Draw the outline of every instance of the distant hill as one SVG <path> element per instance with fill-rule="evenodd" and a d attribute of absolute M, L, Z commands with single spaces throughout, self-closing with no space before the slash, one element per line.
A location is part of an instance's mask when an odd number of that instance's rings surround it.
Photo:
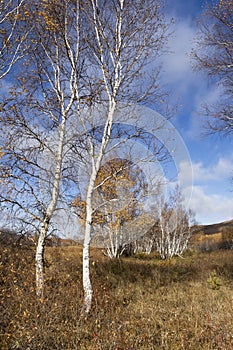
<path fill-rule="evenodd" d="M 219 223 L 207 225 L 197 225 L 193 227 L 193 236 L 191 242 L 192 247 L 198 250 L 205 251 L 221 249 L 233 249 L 233 220 L 230 220 Z"/>
<path fill-rule="evenodd" d="M 193 231 L 194 233 L 198 233 L 201 231 L 205 234 L 207 235 L 219 233 L 222 233 L 227 230 L 232 231 L 233 231 L 233 220 L 228 220 L 230 221 L 226 221 L 214 224 L 204 225 L 200 225 L 194 226 Z"/>

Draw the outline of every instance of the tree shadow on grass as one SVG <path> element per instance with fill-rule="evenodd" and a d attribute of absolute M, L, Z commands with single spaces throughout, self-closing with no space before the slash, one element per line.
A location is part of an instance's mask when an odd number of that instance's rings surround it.
<path fill-rule="evenodd" d="M 120 283 L 137 283 L 146 284 L 149 282 L 158 288 L 164 286 L 174 283 L 196 280 L 199 275 L 199 267 L 197 264 L 190 262 L 179 261 L 178 258 L 167 261 L 160 261 L 157 259 L 153 259 L 143 260 L 134 258 L 128 259 L 116 259 L 107 261 L 103 261 L 97 264 L 93 273 L 93 277 L 100 277 L 101 279 L 106 275 L 106 283 L 109 283 L 112 287 L 116 286 Z"/>

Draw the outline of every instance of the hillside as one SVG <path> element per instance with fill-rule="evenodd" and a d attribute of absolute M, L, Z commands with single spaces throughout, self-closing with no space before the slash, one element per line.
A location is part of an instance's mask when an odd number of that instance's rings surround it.
<path fill-rule="evenodd" d="M 233 231 L 233 220 L 229 220 L 231 221 L 227 221 L 214 224 L 204 225 L 199 225 L 194 227 L 194 233 L 198 233 L 201 231 L 205 234 L 207 235 L 212 234 L 222 233 L 227 230 L 228 231 Z"/>
<path fill-rule="evenodd" d="M 193 248 L 203 251 L 207 250 L 226 249 L 233 249 L 233 220 L 229 220 L 231 221 L 227 221 L 219 223 L 208 225 L 198 225 L 193 227 L 193 236 L 191 240 L 191 244 Z"/>

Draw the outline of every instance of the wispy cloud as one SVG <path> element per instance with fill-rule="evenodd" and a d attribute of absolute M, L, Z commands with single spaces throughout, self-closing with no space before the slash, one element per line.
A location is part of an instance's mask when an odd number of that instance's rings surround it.
<path fill-rule="evenodd" d="M 195 46 L 195 40 L 198 30 L 195 20 L 190 17 L 185 18 L 175 15 L 175 24 L 173 30 L 173 34 L 169 37 L 168 45 L 170 52 L 162 57 L 163 71 L 162 77 L 163 81 L 171 90 L 170 101 L 179 105 L 178 113 L 188 112 L 185 129 L 188 137 L 192 139 L 197 137 L 203 131 L 204 119 L 201 115 L 203 105 L 206 104 L 212 105 L 218 101 L 222 94 L 222 87 L 217 84 L 210 84 L 210 82 L 204 73 L 193 69 L 192 50 Z"/>
<path fill-rule="evenodd" d="M 213 164 L 206 166 L 201 162 L 193 163 L 193 183 L 192 188 L 187 184 L 183 191 L 186 205 L 195 212 L 197 221 L 203 224 L 208 224 L 228 220 L 233 218 L 233 198 L 230 189 L 230 179 L 233 169 L 233 157 L 229 156 L 228 158 L 221 157 Z M 186 172 L 187 164 L 184 162 L 180 164 L 180 176 L 184 184 L 186 180 Z M 191 198 L 190 193 L 192 193 Z"/>
<path fill-rule="evenodd" d="M 196 219 L 199 223 L 206 224 L 210 224 L 224 221 L 229 220 L 233 218 L 233 198 L 222 195 L 212 194 L 206 194 L 204 190 L 201 186 L 192 186 L 192 196 L 188 204 L 189 208 L 193 210 L 196 215 Z M 186 191 L 189 191 L 191 189 L 186 188 Z M 184 193 L 185 196 L 185 190 Z"/>
<path fill-rule="evenodd" d="M 165 70 L 165 77 L 169 83 L 176 83 L 188 79 L 182 79 L 185 77 L 187 78 L 186 73 L 191 74 L 190 59 L 189 55 L 196 32 L 194 28 L 192 23 L 188 20 L 177 20 L 174 29 L 173 34 L 169 37 L 168 45 L 171 51 L 164 59 Z"/>
<path fill-rule="evenodd" d="M 228 158 L 220 157 L 216 163 L 208 166 L 206 166 L 201 162 L 194 162 L 192 163 L 193 175 L 193 180 L 195 184 L 206 184 L 207 181 L 221 181 L 229 179 L 232 173 L 233 169 L 233 161 L 232 156 Z M 187 170 L 186 172 L 187 166 L 186 162 L 181 162 L 180 167 L 180 177 L 184 183 L 186 182 Z"/>
<path fill-rule="evenodd" d="M 164 70 L 163 77 L 164 81 L 172 91 L 170 98 L 171 103 L 178 103 L 180 107 L 174 123 L 181 134 L 187 147 L 188 147 L 192 156 L 193 183 L 190 187 L 190 177 L 187 171 L 187 162 L 181 162 L 179 165 L 179 178 L 182 183 L 187 203 L 196 213 L 197 220 L 203 223 L 210 223 L 227 220 L 233 218 L 233 202 L 230 179 L 233 173 L 233 155 L 231 148 L 230 142 L 223 140 L 203 139 L 204 127 L 206 118 L 202 112 L 202 107 L 204 104 L 213 105 L 221 98 L 222 93 L 222 89 L 220 85 L 212 83 L 202 71 L 194 71 L 192 66 L 191 51 L 195 46 L 195 40 L 198 30 L 196 23 L 196 17 L 199 17 L 203 9 L 200 5 L 205 1 L 199 1 L 187 0 L 185 3 L 181 0 L 175 0 L 169 7 L 168 12 L 173 15 L 175 20 L 174 33 L 169 39 L 169 43 L 171 53 L 163 57 Z M 192 198 L 189 197 L 192 189 Z"/>

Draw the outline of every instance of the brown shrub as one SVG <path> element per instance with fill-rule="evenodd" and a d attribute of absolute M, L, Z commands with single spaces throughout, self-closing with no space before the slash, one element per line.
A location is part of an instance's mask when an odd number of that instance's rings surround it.
<path fill-rule="evenodd" d="M 94 299 L 92 311 L 89 318 L 82 318 L 80 313 L 82 302 L 82 277 L 81 248 L 76 246 L 68 247 L 46 247 L 46 296 L 43 304 L 36 300 L 34 290 L 34 247 L 1 246 L 1 307 L 0 314 L 1 330 L 0 349 L 5 350 L 16 349 L 45 350 L 49 349 L 70 350 L 81 349 L 100 350 L 130 350 L 147 349 L 178 350 L 221 349 L 230 350 L 233 346 L 232 319 L 233 295 L 233 251 L 192 254 L 183 259 L 177 258 L 162 262 L 155 256 L 148 258 L 125 258 L 118 260 L 109 260 L 97 250 L 92 250 L 92 277 L 94 289 Z M 221 287 L 217 290 L 209 288 L 207 280 L 214 270 L 221 280 Z"/>

